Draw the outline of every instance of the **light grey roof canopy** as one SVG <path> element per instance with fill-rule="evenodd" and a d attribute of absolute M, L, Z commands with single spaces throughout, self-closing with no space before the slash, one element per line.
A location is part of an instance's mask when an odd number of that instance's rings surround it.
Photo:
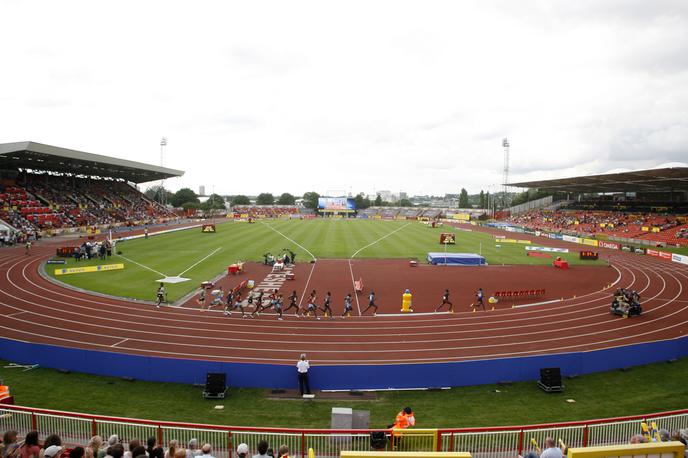
<path fill-rule="evenodd" d="M 46 171 L 122 179 L 135 183 L 141 183 L 169 178 L 183 176 L 183 171 L 132 161 L 31 142 L 0 143 L 0 169 L 16 170 L 21 169 L 29 169 L 39 171 Z"/>
<path fill-rule="evenodd" d="M 514 183 L 508 184 L 508 186 L 538 189 L 550 191 L 556 191 L 580 193 L 601 192 L 655 192 L 688 191 L 688 167 L 673 167 L 667 168 L 633 171 L 618 173 L 584 176 L 550 180 Z"/>

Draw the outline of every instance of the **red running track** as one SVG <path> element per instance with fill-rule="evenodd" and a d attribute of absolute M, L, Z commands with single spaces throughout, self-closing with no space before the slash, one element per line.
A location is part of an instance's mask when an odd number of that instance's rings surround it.
<path fill-rule="evenodd" d="M 456 314 L 417 313 L 409 316 L 384 315 L 317 321 L 289 316 L 282 322 L 269 315 L 248 319 L 199 310 L 195 307 L 165 307 L 157 310 L 149 304 L 97 296 L 61 287 L 43 278 L 39 273 L 39 266 L 55 249 L 49 243 L 34 246 L 31 256 L 26 256 L 22 248 L 0 250 L 0 337 L 22 341 L 138 355 L 235 362 L 256 362 L 293 365 L 294 356 L 303 351 L 320 364 L 378 364 L 463 361 L 593 350 L 682 337 L 688 328 L 688 267 L 655 258 L 605 250 L 605 256 L 612 253 L 612 267 L 596 267 L 598 275 L 585 275 L 585 281 L 576 283 L 574 268 L 559 286 L 548 284 L 542 287 L 577 296 L 545 304 L 519 308 L 503 304 L 492 311 L 470 312 L 464 300 L 472 295 L 472 287 L 456 285 Z M 378 271 L 381 277 L 368 281 L 367 289 L 374 285 L 387 312 L 399 310 L 399 288 L 407 284 L 409 268 L 370 264 L 354 259 L 351 272 L 370 278 Z M 300 265 L 297 283 L 300 295 L 315 283 L 305 284 L 306 274 L 313 268 L 312 280 L 327 289 L 326 281 L 332 281 L 335 311 L 341 311 L 341 297 L 351 285 L 351 273 L 347 271 L 349 260 Z M 624 320 L 609 313 L 610 289 L 601 289 L 611 281 L 621 286 L 639 291 L 642 297 L 644 315 Z M 433 267 L 419 267 L 414 276 L 428 273 L 432 288 L 417 293 L 416 312 L 431 311 L 447 280 L 433 280 Z M 509 267 L 484 267 L 477 271 L 483 285 L 489 276 L 499 279 Z M 542 245 L 574 247 L 568 243 L 531 237 Z M 535 268 L 534 280 L 541 283 L 553 281 Z M 469 269 L 445 267 L 440 269 L 453 269 L 451 275 L 468 276 Z M 319 269 L 337 271 L 318 280 Z M 548 275 L 562 274 L 549 267 Z M 387 283 L 392 285 L 389 291 L 384 290 Z M 493 289 L 483 286 L 489 294 Z"/>

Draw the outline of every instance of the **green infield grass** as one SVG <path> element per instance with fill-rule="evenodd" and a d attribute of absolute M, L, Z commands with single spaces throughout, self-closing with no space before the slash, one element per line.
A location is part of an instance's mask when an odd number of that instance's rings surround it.
<path fill-rule="evenodd" d="M 313 220 L 270 220 L 253 224 L 234 222 L 218 224 L 216 233 L 203 233 L 197 228 L 117 243 L 116 252 L 122 252 L 105 261 L 95 260 L 77 262 L 70 258 L 64 268 L 113 263 L 125 263 L 125 269 L 102 272 L 61 275 L 57 279 L 72 286 L 111 295 L 154 301 L 158 280 L 166 276 L 182 276 L 192 281 L 166 285 L 169 301 L 175 301 L 197 288 L 201 281 L 214 279 L 235 261 L 263 261 L 263 253 L 281 254 L 285 248 L 296 252 L 296 262 L 309 262 L 314 258 L 347 259 L 353 256 L 357 258 L 417 258 L 423 262 L 430 251 L 443 252 L 445 247 L 439 243 L 440 232 L 452 232 L 456 234 L 456 244 L 447 246 L 447 252 L 481 253 L 489 264 L 550 264 L 551 258 L 528 257 L 523 244 L 503 243 L 484 233 L 463 231 L 448 227 L 432 229 L 418 222 L 367 220 L 317 219 Z M 561 254 L 570 264 L 603 265 L 604 261 L 580 261 L 575 251 Z M 46 265 L 45 270 L 51 276 L 62 267 Z M 519 234 L 510 235 L 516 240 Z"/>
<path fill-rule="evenodd" d="M 201 387 L 180 384 L 133 381 L 76 373 L 63 373 L 55 370 L 39 368 L 26 372 L 16 369 L 0 369 L 0 378 L 9 386 L 17 404 L 36 407 L 96 414 L 161 420 L 242 426 L 265 426 L 303 428 L 329 428 L 332 407 L 348 407 L 371 412 L 371 428 L 382 428 L 391 423 L 399 410 L 408 405 L 414 409 L 418 427 L 461 427 L 515 425 L 580 420 L 651 413 L 688 407 L 688 357 L 672 363 L 661 363 L 565 379 L 565 392 L 545 394 L 533 382 L 463 387 L 442 391 L 391 391 L 378 393 L 377 399 L 369 401 L 281 400 L 266 399 L 267 390 L 230 388 L 225 400 L 203 400 Z M 215 405 L 224 405 L 223 411 L 215 409 Z M 0 368 L 8 362 L 0 361 Z"/>

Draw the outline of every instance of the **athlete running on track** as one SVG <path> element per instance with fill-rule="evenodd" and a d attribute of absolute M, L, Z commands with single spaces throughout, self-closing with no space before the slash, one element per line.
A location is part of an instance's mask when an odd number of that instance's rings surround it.
<path fill-rule="evenodd" d="M 351 317 L 352 305 L 352 298 L 351 293 L 347 294 L 344 300 L 344 311 L 342 315 L 343 318 L 347 317 Z"/>
<path fill-rule="evenodd" d="M 449 300 L 449 291 L 450 290 L 446 289 L 442 297 L 442 301 L 441 304 L 433 311 L 438 312 L 444 305 L 448 305 L 448 308 L 449 312 L 454 313 L 452 301 L 451 303 Z"/>
<path fill-rule="evenodd" d="M 374 308 L 373 316 L 376 316 L 377 311 L 378 307 L 375 303 L 375 294 L 373 290 L 369 295 L 369 303 L 367 307 L 361 314 L 365 314 L 365 312 L 371 308 Z"/>
<path fill-rule="evenodd" d="M 330 306 L 331 302 L 331 294 L 328 290 L 324 299 L 323 304 L 323 308 L 321 309 L 326 317 L 333 319 L 333 314 Z"/>

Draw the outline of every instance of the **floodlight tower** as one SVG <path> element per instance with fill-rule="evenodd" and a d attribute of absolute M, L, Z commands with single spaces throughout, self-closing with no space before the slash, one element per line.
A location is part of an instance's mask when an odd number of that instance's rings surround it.
<path fill-rule="evenodd" d="M 160 141 L 160 166 L 163 167 L 163 158 L 164 148 L 167 144 L 167 137 L 162 137 Z M 164 206 L 166 206 L 166 193 L 164 187 L 165 179 L 161 180 L 160 191 L 161 192 L 160 199 L 160 203 Z"/>
<path fill-rule="evenodd" d="M 503 138 L 502 144 L 504 151 L 503 179 L 502 182 L 502 192 L 503 194 L 502 199 L 504 209 L 508 206 L 508 187 L 507 185 L 509 181 L 509 168 L 510 154 L 509 150 L 510 146 L 509 142 L 507 138 Z"/>

